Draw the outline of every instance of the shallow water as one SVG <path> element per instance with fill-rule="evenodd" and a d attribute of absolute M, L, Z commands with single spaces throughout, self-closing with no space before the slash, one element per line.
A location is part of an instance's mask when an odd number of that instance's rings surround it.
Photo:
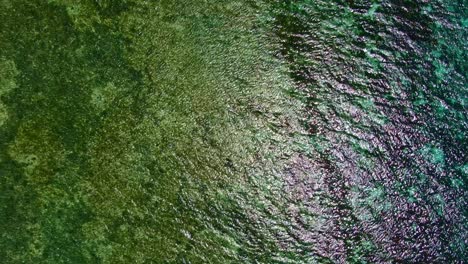
<path fill-rule="evenodd" d="M 0 2 L 0 212 L 0 259 L 2 263 L 462 263 L 467 258 L 466 179 L 468 174 L 466 128 L 468 13 L 465 1 L 337 1 L 302 0 L 292 1 L 229 0 L 217 1 L 132 1 L 4 0 Z"/>

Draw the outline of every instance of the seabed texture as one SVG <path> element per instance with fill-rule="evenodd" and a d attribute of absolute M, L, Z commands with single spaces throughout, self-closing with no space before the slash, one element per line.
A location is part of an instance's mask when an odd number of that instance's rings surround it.
<path fill-rule="evenodd" d="M 468 259 L 466 245 L 468 241 L 467 210 L 468 141 L 466 135 L 468 124 L 468 3 L 464 0 L 91 0 L 0 0 L 0 263 L 113 263 L 463 263 Z"/>

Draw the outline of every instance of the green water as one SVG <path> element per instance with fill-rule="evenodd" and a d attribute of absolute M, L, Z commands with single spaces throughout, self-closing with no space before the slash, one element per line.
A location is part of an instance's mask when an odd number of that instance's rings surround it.
<path fill-rule="evenodd" d="M 122 0 L 0 0 L 0 263 L 464 263 L 467 237 L 466 184 L 468 170 L 466 128 L 468 15 L 465 1 L 282 1 L 226 0 L 216 1 Z"/>

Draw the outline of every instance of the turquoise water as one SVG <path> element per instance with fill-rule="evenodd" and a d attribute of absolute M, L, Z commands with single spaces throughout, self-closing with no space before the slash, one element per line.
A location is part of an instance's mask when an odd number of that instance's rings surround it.
<path fill-rule="evenodd" d="M 295 1 L 227 0 L 220 1 L 2 0 L 0 10 L 0 263 L 463 263 L 467 257 L 466 182 L 468 170 L 466 128 L 468 13 L 465 1 L 410 1 L 396 0 L 374 1 Z"/>

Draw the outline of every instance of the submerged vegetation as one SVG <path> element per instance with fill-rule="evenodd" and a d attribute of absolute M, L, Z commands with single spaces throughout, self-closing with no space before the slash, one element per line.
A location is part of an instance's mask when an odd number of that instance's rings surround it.
<path fill-rule="evenodd" d="M 467 149 L 466 140 L 467 14 L 462 1 L 309 1 L 272 1 L 230 0 L 215 1 L 91 0 L 1 0 L 0 5 L 0 261 L 1 263 L 333 263 L 452 262 L 465 260 Z"/>

